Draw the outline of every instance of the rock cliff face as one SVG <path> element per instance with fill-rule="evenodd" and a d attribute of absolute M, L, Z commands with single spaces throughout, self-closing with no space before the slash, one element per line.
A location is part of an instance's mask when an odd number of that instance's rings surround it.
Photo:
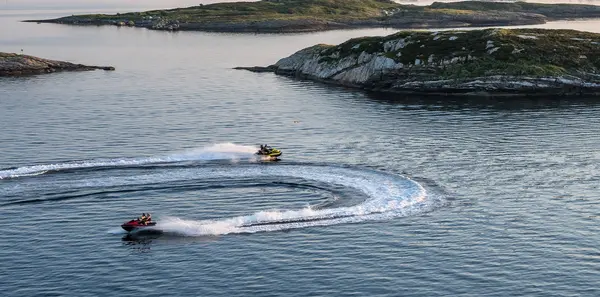
<path fill-rule="evenodd" d="M 27 55 L 22 55 L 11 53 L 0 53 L 0 76 L 11 76 L 32 74 L 49 73 L 60 71 L 83 71 L 100 69 L 105 70 L 114 70 L 114 68 L 109 66 L 90 66 L 59 61 L 49 60 Z"/>
<path fill-rule="evenodd" d="M 485 30 L 430 32 L 406 31 L 383 37 L 368 37 L 353 39 L 336 46 L 326 45 L 317 45 L 301 50 L 269 67 L 255 67 L 243 69 L 258 71 L 271 71 L 280 74 L 379 91 L 456 95 L 472 94 L 483 95 L 543 95 L 552 94 L 565 95 L 600 94 L 600 34 L 588 33 L 569 30 L 517 29 L 489 29 Z"/>

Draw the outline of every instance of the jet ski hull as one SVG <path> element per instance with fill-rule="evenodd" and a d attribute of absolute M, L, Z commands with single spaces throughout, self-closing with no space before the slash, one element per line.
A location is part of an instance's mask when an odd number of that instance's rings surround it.
<path fill-rule="evenodd" d="M 136 220 L 132 220 L 128 222 L 121 225 L 121 226 L 125 231 L 130 232 L 137 229 L 144 229 L 150 227 L 152 227 L 156 225 L 156 222 L 148 222 L 147 224 L 143 224 L 140 222 Z"/>
<path fill-rule="evenodd" d="M 257 155 L 268 157 L 278 157 L 282 155 L 282 153 L 280 152 L 272 152 L 274 153 L 265 154 L 257 153 Z"/>

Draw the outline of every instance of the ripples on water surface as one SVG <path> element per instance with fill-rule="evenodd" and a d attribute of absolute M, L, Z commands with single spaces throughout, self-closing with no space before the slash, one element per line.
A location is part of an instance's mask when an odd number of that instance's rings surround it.
<path fill-rule="evenodd" d="M 33 12 L 13 12 L 0 18 L 3 27 L 16 29 L 0 32 L 1 49 L 82 63 L 115 66 L 118 71 L 71 73 L 0 79 L 0 141 L 2 145 L 0 163 L 0 262 L 0 289 L 10 296 L 63 295 L 86 296 L 169 295 L 180 296 L 283 295 L 287 296 L 340 295 L 434 296 L 441 295 L 578 295 L 597 296 L 600 264 L 598 186 L 600 134 L 599 106 L 596 98 L 492 101 L 383 96 L 263 74 L 229 70 L 239 65 L 266 65 L 305 46 L 321 42 L 338 43 L 355 36 L 390 34 L 392 30 L 366 30 L 284 35 L 217 34 L 193 32 L 157 32 L 130 28 L 65 26 L 16 23 L 17 19 L 41 17 Z M 126 236 L 117 227 L 124 221 L 149 210 L 166 234 Z M 254 145 L 266 142 L 285 151 L 281 162 L 263 162 L 253 157 Z M 598 21 L 547 24 L 597 31 Z"/>

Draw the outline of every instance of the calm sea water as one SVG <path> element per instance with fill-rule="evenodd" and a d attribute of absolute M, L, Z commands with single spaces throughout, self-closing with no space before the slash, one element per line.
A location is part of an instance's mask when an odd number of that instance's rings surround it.
<path fill-rule="evenodd" d="M 12 11 L 0 14 L 0 51 L 17 52 L 87 64 L 116 66 L 115 72 L 64 73 L 0 79 L 0 291 L 7 296 L 472 296 L 598 296 L 600 292 L 600 215 L 599 190 L 600 104 L 596 98 L 491 101 L 476 99 L 423 98 L 379 95 L 276 76 L 231 70 L 235 66 L 267 65 L 308 45 L 342 42 L 351 37 L 390 34 L 395 31 L 382 29 L 282 35 L 221 34 L 194 32 L 157 32 L 136 28 L 86 27 L 24 23 L 17 20 L 68 15 L 73 11 Z M 118 225 L 144 212 L 152 212 L 164 234 L 125 234 Z M 268 143 L 284 151 L 281 162 L 263 162 L 252 155 L 259 143 Z M 542 26 L 600 32 L 600 21 L 557 22 Z"/>

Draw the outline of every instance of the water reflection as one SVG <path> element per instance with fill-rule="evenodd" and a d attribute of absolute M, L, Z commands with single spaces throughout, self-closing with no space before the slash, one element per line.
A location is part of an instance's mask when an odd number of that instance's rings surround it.
<path fill-rule="evenodd" d="M 403 109 L 448 110 L 477 109 L 506 110 L 534 110 L 557 109 L 568 109 L 584 107 L 594 107 L 600 104 L 600 102 L 597 97 L 590 96 L 574 97 L 555 96 L 539 97 L 504 97 L 496 98 L 490 97 L 460 96 L 452 97 L 448 96 L 430 95 L 417 95 L 395 94 L 372 92 L 365 92 L 366 98 L 374 102 L 391 105 L 404 105 Z"/>
<path fill-rule="evenodd" d="M 166 234 L 162 232 L 134 232 L 124 235 L 121 239 L 124 246 L 130 247 L 134 249 L 143 250 L 149 250 L 153 244 L 164 243 L 166 242 L 173 243 L 206 242 L 213 242 L 217 241 L 219 237 L 211 235 L 201 236 L 184 236 L 173 234 Z"/>
<path fill-rule="evenodd" d="M 160 235 L 152 235 L 138 236 L 130 234 L 126 234 L 122 239 L 124 245 L 140 252 L 146 252 L 150 251 L 152 242 L 156 239 L 160 237 Z"/>

